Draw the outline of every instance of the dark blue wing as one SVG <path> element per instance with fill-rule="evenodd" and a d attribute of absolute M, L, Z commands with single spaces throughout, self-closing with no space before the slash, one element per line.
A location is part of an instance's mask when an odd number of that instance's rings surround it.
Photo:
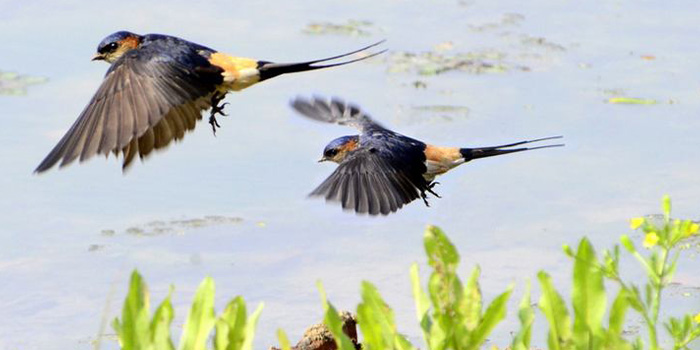
<path fill-rule="evenodd" d="M 369 115 L 365 113 L 358 107 L 352 104 L 345 102 L 338 98 L 332 98 L 330 101 L 320 97 L 315 97 L 311 99 L 307 99 L 298 97 L 291 102 L 291 106 L 301 114 L 311 119 L 323 122 L 349 126 L 357 128 L 363 133 L 382 130 L 383 132 L 388 130 L 383 127 L 372 119 Z"/>
<path fill-rule="evenodd" d="M 137 154 L 141 157 L 148 155 L 152 150 L 165 147 L 173 140 L 181 139 L 186 131 L 193 129 L 197 120 L 201 118 L 201 111 L 210 107 L 209 98 L 222 78 L 199 52 L 204 47 L 192 46 L 180 39 L 167 36 L 168 40 L 145 40 L 140 47 L 126 53 L 111 66 L 96 93 L 73 125 L 37 168 L 36 172 L 46 171 L 60 161 L 60 167 L 69 164 L 79 157 L 81 162 L 97 154 L 124 153 L 124 167 L 128 166 Z"/>
<path fill-rule="evenodd" d="M 326 200 L 340 202 L 344 209 L 353 210 L 359 213 L 368 213 L 372 215 L 386 215 L 396 211 L 406 204 L 420 197 L 420 194 L 428 189 L 428 185 L 422 175 L 426 171 L 424 150 L 425 145 L 417 141 L 393 134 L 377 135 L 373 138 L 361 139 L 361 147 L 352 152 L 325 181 L 312 192 L 310 196 L 324 196 Z"/>

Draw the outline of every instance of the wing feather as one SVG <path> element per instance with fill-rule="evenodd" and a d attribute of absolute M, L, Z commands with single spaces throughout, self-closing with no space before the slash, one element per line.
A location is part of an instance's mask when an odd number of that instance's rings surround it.
<path fill-rule="evenodd" d="M 364 133 L 376 130 L 388 131 L 375 121 L 358 107 L 343 101 L 335 97 L 329 101 L 320 97 L 316 97 L 309 99 L 298 97 L 291 102 L 291 106 L 302 115 L 314 120 L 329 123 L 354 127 Z"/>
<path fill-rule="evenodd" d="M 418 198 L 427 185 L 421 174 L 409 173 L 412 169 L 399 162 L 394 161 L 391 156 L 381 152 L 370 152 L 365 149 L 358 149 L 348 156 L 328 178 L 312 192 L 309 196 L 321 196 L 330 201 L 340 202 L 344 209 L 372 215 L 386 215 L 396 211 L 408 203 Z"/>
<path fill-rule="evenodd" d="M 197 120 L 201 119 L 201 111 L 210 107 L 209 100 L 222 78 L 216 69 L 198 70 L 194 68 L 210 65 L 206 58 L 198 54 L 196 48 L 176 42 L 179 56 L 172 57 L 166 54 L 170 52 L 160 45 L 167 45 L 155 40 L 125 54 L 111 66 L 104 80 L 93 97 L 69 130 L 34 171 L 44 172 L 59 162 L 61 166 L 68 165 L 79 157 L 82 162 L 98 154 L 122 153 L 124 157 L 124 167 L 128 166 L 137 154 L 142 158 L 149 154 L 152 150 L 168 146 L 171 141 L 183 138 L 186 131 L 193 129 Z"/>

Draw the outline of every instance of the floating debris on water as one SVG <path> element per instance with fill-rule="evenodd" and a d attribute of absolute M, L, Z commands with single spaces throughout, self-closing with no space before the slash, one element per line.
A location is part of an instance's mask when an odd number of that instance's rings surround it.
<path fill-rule="evenodd" d="M 412 83 L 412 86 L 417 89 L 426 89 L 428 86 L 426 82 L 418 80 L 417 80 Z"/>
<path fill-rule="evenodd" d="M 481 32 L 489 30 L 494 30 L 502 28 L 508 26 L 512 26 L 519 25 L 525 19 L 525 15 L 514 13 L 506 13 L 501 16 L 500 20 L 493 22 L 486 23 L 478 25 L 468 25 L 469 29 L 476 32 Z"/>
<path fill-rule="evenodd" d="M 153 236 L 164 235 L 183 234 L 187 230 L 219 225 L 232 225 L 240 223 L 244 220 L 239 217 L 230 217 L 224 216 L 212 215 L 199 218 L 172 220 L 167 221 L 159 220 L 150 221 L 142 225 L 134 226 L 128 228 L 123 232 L 129 235 L 142 236 Z M 101 234 L 105 236 L 114 236 L 115 230 L 102 230 Z"/>
<path fill-rule="evenodd" d="M 420 75 L 429 76 L 436 75 L 451 71 L 460 71 L 473 74 L 494 73 L 502 73 L 514 69 L 526 71 L 528 67 L 517 66 L 513 66 L 503 62 L 505 54 L 498 52 L 489 51 L 485 52 L 478 52 L 458 53 L 450 55 L 434 52 L 424 52 L 420 53 L 406 52 L 393 52 L 388 58 L 389 66 L 388 70 L 392 73 L 414 72 Z"/>
<path fill-rule="evenodd" d="M 461 113 L 466 115 L 470 112 L 469 108 L 465 106 L 453 105 L 422 105 L 420 106 L 413 106 L 412 109 L 423 112 L 447 113 Z"/>
<path fill-rule="evenodd" d="M 301 31 L 307 34 L 316 35 L 333 35 L 356 36 L 371 36 L 374 27 L 372 22 L 363 20 L 349 20 L 344 24 L 339 24 L 328 22 L 313 22 L 308 25 Z"/>
<path fill-rule="evenodd" d="M 26 95 L 28 86 L 44 83 L 48 81 L 48 79 L 43 77 L 37 77 L 22 75 L 12 72 L 6 72 L 0 71 L 0 95 L 13 95 L 15 96 Z"/>
<path fill-rule="evenodd" d="M 608 103 L 613 104 L 627 104 L 646 105 L 650 105 L 657 104 L 657 101 L 653 99 L 634 98 L 626 97 L 612 97 L 607 100 Z"/>
<path fill-rule="evenodd" d="M 105 229 L 100 232 L 102 236 L 114 236 L 115 234 L 115 230 L 109 229 Z"/>
<path fill-rule="evenodd" d="M 542 48 L 554 51 L 566 51 L 566 48 L 562 45 L 551 41 L 543 37 L 537 37 L 526 35 L 525 34 L 520 36 L 520 40 L 523 45 Z"/>
<path fill-rule="evenodd" d="M 468 107 L 457 105 L 417 105 L 419 106 L 402 107 L 402 109 L 407 109 L 407 113 L 402 113 L 402 123 L 409 125 L 414 124 L 437 123 L 452 122 L 456 120 L 462 120 L 468 118 L 471 111 Z"/>
<path fill-rule="evenodd" d="M 106 246 L 99 244 L 90 244 L 88 248 L 88 251 L 91 252 L 97 251 L 102 249 Z"/>

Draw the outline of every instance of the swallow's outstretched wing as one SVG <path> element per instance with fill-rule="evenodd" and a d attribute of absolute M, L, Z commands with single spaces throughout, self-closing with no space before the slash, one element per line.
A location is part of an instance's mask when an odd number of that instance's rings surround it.
<path fill-rule="evenodd" d="M 42 173 L 60 161 L 60 166 L 65 166 L 78 158 L 83 161 L 97 154 L 124 153 L 123 167 L 127 167 L 137 154 L 141 157 L 148 155 L 152 150 L 165 147 L 173 140 L 182 138 L 185 132 L 194 128 L 196 120 L 201 119 L 201 111 L 210 107 L 210 98 L 222 77 L 218 68 L 213 66 L 202 56 L 195 52 L 196 47 L 159 47 L 173 44 L 166 41 L 152 41 L 126 53 L 111 66 L 94 96 L 69 130 L 35 170 Z"/>
<path fill-rule="evenodd" d="M 379 125 L 358 107 L 336 99 L 327 100 L 320 98 L 309 100 L 298 98 L 292 102 L 293 108 L 311 119 L 355 127 L 362 131 L 358 148 L 350 153 L 332 174 L 309 195 L 314 196 L 323 196 L 326 200 L 341 202 L 342 208 L 372 215 L 386 215 L 396 211 L 406 204 L 418 198 L 429 189 L 423 175 L 426 171 L 424 150 L 426 146 L 422 142 L 397 134 Z"/>
<path fill-rule="evenodd" d="M 382 152 L 371 148 L 358 150 L 349 155 L 327 179 L 311 193 L 310 196 L 321 196 L 327 200 L 341 202 L 343 209 L 352 210 L 358 213 L 367 213 L 371 215 L 386 215 L 395 211 L 419 197 L 426 184 L 421 175 L 420 171 L 424 172 L 425 166 L 421 163 L 412 162 L 407 159 L 397 159 Z"/>
<path fill-rule="evenodd" d="M 320 97 L 315 97 L 311 99 L 299 98 L 294 99 L 291 103 L 291 106 L 302 115 L 314 120 L 329 123 L 354 127 L 364 133 L 369 133 L 373 131 L 391 132 L 372 119 L 369 115 L 365 113 L 358 107 L 352 104 L 343 101 L 337 98 L 333 98 L 329 101 Z"/>

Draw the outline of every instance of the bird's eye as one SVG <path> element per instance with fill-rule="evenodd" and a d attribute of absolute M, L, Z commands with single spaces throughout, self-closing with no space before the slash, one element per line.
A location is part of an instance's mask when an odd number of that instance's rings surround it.
<path fill-rule="evenodd" d="M 106 53 L 115 51 L 118 47 L 118 45 L 116 42 L 112 42 L 112 43 L 106 45 L 102 47 L 99 51 L 101 53 Z"/>
<path fill-rule="evenodd" d="M 327 150 L 325 153 L 325 156 L 330 157 L 331 157 L 335 156 L 338 152 L 338 150 L 334 148 L 334 149 Z"/>

